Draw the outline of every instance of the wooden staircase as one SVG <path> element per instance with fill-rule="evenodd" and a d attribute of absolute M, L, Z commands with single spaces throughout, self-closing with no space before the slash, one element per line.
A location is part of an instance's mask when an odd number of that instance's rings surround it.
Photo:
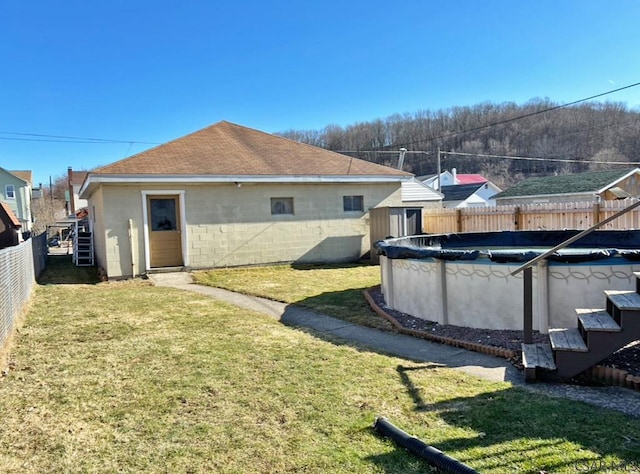
<path fill-rule="evenodd" d="M 544 373 L 554 373 L 562 379 L 569 379 L 592 367 L 619 349 L 632 342 L 640 339 L 640 272 L 636 272 L 636 291 L 605 290 L 606 304 L 605 309 L 576 309 L 579 328 L 549 329 L 550 344 L 522 344 L 525 380 L 532 381 Z"/>

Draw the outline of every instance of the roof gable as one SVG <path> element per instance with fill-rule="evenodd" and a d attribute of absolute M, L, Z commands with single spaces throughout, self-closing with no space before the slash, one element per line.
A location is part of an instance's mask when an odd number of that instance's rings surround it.
<path fill-rule="evenodd" d="M 20 222 L 13 211 L 9 207 L 5 202 L 0 201 L 0 213 L 7 217 L 6 218 L 7 222 L 15 228 L 19 228 L 22 226 Z"/>
<path fill-rule="evenodd" d="M 24 181 L 29 184 L 33 183 L 32 182 L 32 171 L 30 170 L 11 170 L 13 171 L 9 171 L 10 173 Z"/>
<path fill-rule="evenodd" d="M 198 175 L 257 176 L 299 176 L 303 175 L 326 176 L 382 176 L 402 178 L 413 176 L 403 171 L 369 162 L 227 122 L 223 121 L 216 124 L 130 157 L 92 171 L 90 175 Z"/>
<path fill-rule="evenodd" d="M 419 179 L 415 178 L 410 180 L 404 181 L 401 184 L 402 201 L 407 202 L 434 201 L 442 201 L 443 195 L 437 191 L 422 182 Z"/>
<path fill-rule="evenodd" d="M 472 195 L 480 188 L 485 184 L 483 183 L 475 183 L 473 184 L 459 185 L 455 185 L 443 186 L 441 191 L 444 195 L 443 201 L 463 201 L 467 199 Z"/>
<path fill-rule="evenodd" d="M 596 193 L 637 170 L 640 173 L 640 169 L 611 170 L 573 174 L 563 174 L 554 176 L 529 178 L 508 189 L 496 194 L 494 198 L 549 195 L 590 193 Z"/>
<path fill-rule="evenodd" d="M 0 174 L 4 173 L 4 178 L 0 179 L 0 182 L 4 183 L 8 181 L 13 182 L 17 185 L 21 187 L 28 185 L 30 183 L 25 179 L 18 174 L 21 172 L 10 171 L 0 167 Z M 27 173 L 31 173 L 30 171 Z"/>
<path fill-rule="evenodd" d="M 69 178 L 70 184 L 77 185 L 81 185 L 89 172 L 87 171 L 71 171 L 71 175 Z"/>

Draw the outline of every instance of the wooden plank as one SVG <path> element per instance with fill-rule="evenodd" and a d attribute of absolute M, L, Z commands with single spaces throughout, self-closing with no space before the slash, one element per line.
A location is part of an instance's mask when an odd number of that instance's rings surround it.
<path fill-rule="evenodd" d="M 621 328 L 604 309 L 576 309 L 577 316 L 583 328 L 587 331 L 620 332 Z"/>
<path fill-rule="evenodd" d="M 533 368 L 538 367 L 550 370 L 555 370 L 556 368 L 550 344 L 522 344 L 522 348 L 523 364 L 525 368 Z"/>
<path fill-rule="evenodd" d="M 585 229 L 594 224 L 594 203 L 563 203 L 529 204 L 520 206 L 519 230 L 552 229 L 562 230 L 566 228 Z M 481 208 L 464 208 L 460 210 L 460 218 L 466 231 L 482 232 L 487 231 L 511 230 L 515 228 L 513 216 L 515 205 L 504 205 Z M 425 233 L 441 233 L 454 232 L 456 224 L 456 209 L 425 209 L 423 215 Z M 636 209 L 605 225 L 602 229 L 632 229 L 640 227 L 640 209 Z M 602 201 L 599 205 L 599 216 L 602 221 L 628 205 L 625 201 Z"/>
<path fill-rule="evenodd" d="M 617 290 L 606 290 L 604 292 L 607 297 L 615 306 L 621 310 L 640 310 L 640 295 L 633 291 Z"/>
<path fill-rule="evenodd" d="M 581 352 L 588 352 L 588 349 L 578 330 L 574 328 L 567 328 L 563 329 L 549 329 L 549 336 L 552 349 L 557 350 Z"/>

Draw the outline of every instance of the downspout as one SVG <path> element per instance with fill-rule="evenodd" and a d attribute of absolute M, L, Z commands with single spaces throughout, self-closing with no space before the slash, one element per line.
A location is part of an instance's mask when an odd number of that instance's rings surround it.
<path fill-rule="evenodd" d="M 133 233 L 133 223 L 132 219 L 128 219 L 128 233 L 130 245 L 131 261 L 131 266 L 132 278 L 135 278 L 135 261 Z"/>

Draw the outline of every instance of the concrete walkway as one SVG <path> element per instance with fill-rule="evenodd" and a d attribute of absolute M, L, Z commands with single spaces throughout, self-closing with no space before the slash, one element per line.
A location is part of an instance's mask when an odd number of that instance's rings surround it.
<path fill-rule="evenodd" d="M 640 418 L 640 392 L 620 387 L 588 387 L 563 384 L 525 384 L 523 374 L 507 361 L 503 359 L 462 349 L 435 343 L 411 336 L 382 331 L 357 325 L 319 313 L 291 305 L 211 287 L 193 284 L 190 274 L 185 272 L 149 274 L 149 278 L 154 285 L 170 287 L 197 293 L 244 308 L 265 314 L 287 325 L 304 330 L 311 330 L 316 334 L 324 337 L 332 342 L 354 344 L 372 351 L 383 353 L 419 362 L 427 362 L 445 366 L 492 381 L 505 381 L 524 388 L 535 393 L 541 393 L 578 400 L 619 411 Z"/>

